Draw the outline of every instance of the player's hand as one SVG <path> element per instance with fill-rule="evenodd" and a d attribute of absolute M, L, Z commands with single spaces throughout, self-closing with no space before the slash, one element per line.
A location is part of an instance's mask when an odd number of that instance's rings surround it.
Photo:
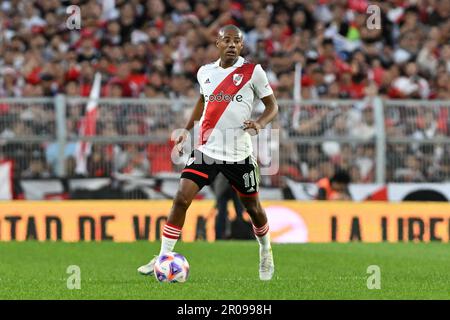
<path fill-rule="evenodd" d="M 261 123 L 260 125 L 257 121 L 249 120 L 245 120 L 243 126 L 243 130 L 248 132 L 251 135 L 257 135 L 262 128 Z"/>
<path fill-rule="evenodd" d="M 182 156 L 184 152 L 183 148 L 185 143 L 187 139 L 187 132 L 183 132 L 176 138 L 175 143 L 175 147 L 177 150 L 180 156 Z"/>

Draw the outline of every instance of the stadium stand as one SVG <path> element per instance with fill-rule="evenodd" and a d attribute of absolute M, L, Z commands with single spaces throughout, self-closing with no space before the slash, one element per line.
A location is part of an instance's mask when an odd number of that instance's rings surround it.
<path fill-rule="evenodd" d="M 447 141 L 439 143 L 432 139 L 449 138 L 449 106 L 436 101 L 450 100 L 450 2 L 426 0 L 392 1 L 338 0 L 231 1 L 227 0 L 195 1 L 129 0 L 101 1 L 13 0 L 0 3 L 0 98 L 33 98 L 32 102 L 0 102 L 0 159 L 14 159 L 14 178 L 46 178 L 56 176 L 56 164 L 58 160 L 56 115 L 53 104 L 39 98 L 64 94 L 68 96 L 65 123 L 68 139 L 65 149 L 65 177 L 76 177 L 74 151 L 85 106 L 77 97 L 88 97 L 96 71 L 102 74 L 101 98 L 180 99 L 195 99 L 198 95 L 196 72 L 200 65 L 216 60 L 214 41 L 218 27 L 231 23 L 244 29 L 246 45 L 243 55 L 251 61 L 262 64 L 279 101 L 293 99 L 294 64 L 302 64 L 301 99 L 318 101 L 325 100 L 357 99 L 358 103 L 341 104 L 337 107 L 319 103 L 304 106 L 294 117 L 294 104 L 284 104 L 278 124 L 284 138 L 280 146 L 280 174 L 264 182 L 272 186 L 283 186 L 282 175 L 301 182 L 315 182 L 324 176 L 331 176 L 336 166 L 349 169 L 353 182 L 363 183 L 374 182 L 376 173 L 374 109 L 370 99 L 375 96 L 392 101 L 384 106 L 386 137 L 386 182 L 437 182 L 450 180 L 450 146 Z M 88 177 L 109 177 L 115 172 L 140 176 L 153 176 L 161 172 L 176 172 L 180 169 L 169 162 L 171 146 L 168 138 L 172 129 L 181 127 L 190 106 L 183 103 L 141 104 L 123 102 L 101 104 L 96 133 L 102 138 L 152 136 L 152 140 L 95 143 L 88 161 Z M 66 8 L 73 3 L 81 8 L 81 30 L 68 30 Z M 381 29 L 366 28 L 367 6 L 376 3 L 381 9 Z M 419 101 L 411 106 L 395 103 L 395 99 Z M 405 143 L 402 138 L 412 139 L 418 143 Z M 352 138 L 365 140 L 354 144 Z M 337 137 L 343 141 L 325 141 Z M 434 143 L 421 143 L 430 138 Z M 115 5 L 107 10 L 107 2 Z M 28 137 L 40 137 L 35 142 Z"/>

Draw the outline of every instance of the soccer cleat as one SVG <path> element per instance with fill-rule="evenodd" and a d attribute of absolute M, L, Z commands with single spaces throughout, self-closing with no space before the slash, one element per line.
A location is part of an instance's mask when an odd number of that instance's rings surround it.
<path fill-rule="evenodd" d="M 266 281 L 271 280 L 274 273 L 274 264 L 272 252 L 272 249 L 268 249 L 270 250 L 265 250 L 260 252 L 260 261 L 259 272 L 260 280 Z"/>
<path fill-rule="evenodd" d="M 154 274 L 154 269 L 155 263 L 158 257 L 159 256 L 155 256 L 149 263 L 141 266 L 137 269 L 138 272 L 143 275 L 148 275 L 150 276 Z"/>

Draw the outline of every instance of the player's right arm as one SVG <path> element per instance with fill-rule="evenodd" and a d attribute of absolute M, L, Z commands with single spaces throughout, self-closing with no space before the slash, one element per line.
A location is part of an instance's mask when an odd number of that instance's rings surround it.
<path fill-rule="evenodd" d="M 203 113 L 204 107 L 204 96 L 202 95 L 201 94 L 195 106 L 194 107 L 193 111 L 189 120 L 185 127 L 186 130 L 188 131 L 192 129 L 193 128 L 196 121 L 199 121 Z"/>
<path fill-rule="evenodd" d="M 188 132 L 193 128 L 196 121 L 199 121 L 203 113 L 204 107 L 204 98 L 201 94 L 195 105 L 189 120 L 186 125 L 184 129 L 175 141 L 176 147 L 180 155 L 183 153 L 183 147 L 188 135 Z"/>

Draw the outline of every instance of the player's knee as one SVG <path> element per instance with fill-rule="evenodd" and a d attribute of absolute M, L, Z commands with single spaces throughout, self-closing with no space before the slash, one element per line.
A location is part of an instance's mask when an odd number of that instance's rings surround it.
<path fill-rule="evenodd" d="M 262 208 L 259 204 L 258 202 L 249 202 L 251 203 L 247 203 L 246 206 L 245 206 L 248 213 L 251 217 L 256 216 L 263 214 Z"/>
<path fill-rule="evenodd" d="M 191 202 L 182 191 L 178 191 L 174 199 L 174 206 L 180 208 L 180 209 L 184 209 L 186 210 L 189 206 Z"/>

